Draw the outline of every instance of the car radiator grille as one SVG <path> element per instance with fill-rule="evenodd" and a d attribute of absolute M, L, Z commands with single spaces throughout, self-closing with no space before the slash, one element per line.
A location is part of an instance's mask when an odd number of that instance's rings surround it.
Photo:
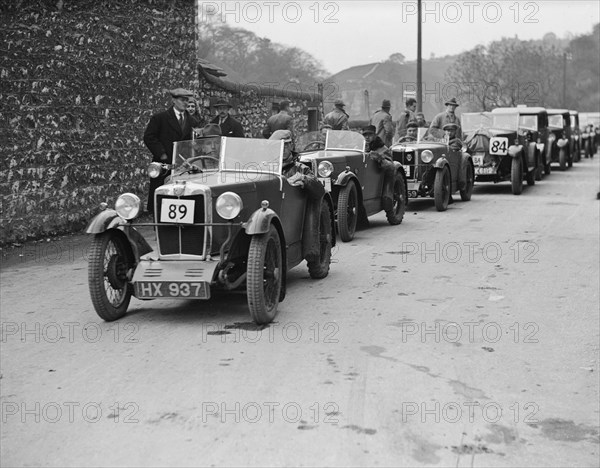
<path fill-rule="evenodd" d="M 159 223 L 157 230 L 157 241 L 161 255 L 176 254 L 203 255 L 204 245 L 205 226 L 196 226 L 183 224 L 178 226 L 170 226 L 160 225 L 162 200 L 177 198 L 171 196 L 157 195 L 156 205 L 156 219 Z M 205 223 L 204 195 L 182 196 L 180 199 L 195 201 L 194 212 L 194 223 Z"/>
<path fill-rule="evenodd" d="M 415 160 L 416 156 L 415 152 L 394 151 L 393 154 L 393 159 L 401 163 L 404 167 L 406 174 L 407 179 L 411 179 L 415 178 Z"/>

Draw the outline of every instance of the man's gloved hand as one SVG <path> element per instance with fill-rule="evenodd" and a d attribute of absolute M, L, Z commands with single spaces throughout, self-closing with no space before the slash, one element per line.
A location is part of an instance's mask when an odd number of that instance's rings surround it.
<path fill-rule="evenodd" d="M 300 173 L 296 173 L 287 179 L 290 185 L 294 186 L 303 187 L 304 187 L 304 175 Z"/>

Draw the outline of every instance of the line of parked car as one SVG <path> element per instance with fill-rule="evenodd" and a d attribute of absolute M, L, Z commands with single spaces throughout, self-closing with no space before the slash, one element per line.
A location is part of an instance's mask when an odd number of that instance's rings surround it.
<path fill-rule="evenodd" d="M 274 320 L 279 303 L 286 297 L 286 272 L 306 260 L 311 279 L 327 277 L 337 230 L 342 241 L 352 241 L 357 228 L 368 225 L 368 217 L 384 210 L 390 225 L 401 224 L 409 198 L 432 197 L 437 211 L 446 210 L 453 193 L 458 192 L 463 202 L 471 199 L 474 183 L 510 181 L 513 194 L 521 194 L 524 180 L 530 186 L 550 172 L 552 162 L 564 170 L 583 155 L 591 158 L 596 151 L 597 135 L 579 129 L 577 112 L 519 107 L 462 115 L 464 147 L 456 151 L 439 139 L 430 140 L 426 134 L 419 134 L 417 141 L 392 145 L 394 164 L 393 204 L 385 211 L 382 199 L 384 175 L 378 164 L 369 157 L 364 137 L 358 132 L 328 130 L 325 140 L 319 132 L 303 134 L 295 143 L 303 163 L 309 165 L 325 187 L 325 194 L 316 207 L 302 188 L 291 185 L 282 174 L 284 141 L 219 137 L 210 137 L 175 143 L 171 164 L 151 163 L 149 170 L 151 178 L 170 170 L 165 183 L 155 191 L 154 223 L 140 222 L 143 209 L 140 197 L 131 193 L 120 194 L 112 210 L 103 203 L 99 214 L 92 219 L 85 231 L 94 236 L 89 251 L 88 281 L 91 299 L 97 314 L 106 321 L 118 320 L 126 313 L 132 296 L 142 300 L 161 298 L 208 300 L 215 290 L 245 289 L 250 315 L 258 325 Z M 154 250 L 140 232 L 140 226 L 153 226 L 158 247 Z M 316 237 L 309 232 L 309 226 L 318 226 L 318 256 L 310 244 Z M 308 223 L 310 216 L 316 216 L 316 222 Z"/>

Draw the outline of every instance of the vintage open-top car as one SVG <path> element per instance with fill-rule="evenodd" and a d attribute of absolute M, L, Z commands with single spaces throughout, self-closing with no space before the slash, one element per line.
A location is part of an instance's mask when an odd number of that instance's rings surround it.
<path fill-rule="evenodd" d="M 572 155 L 570 150 L 571 140 L 571 133 L 570 112 L 566 109 L 547 109 L 548 115 L 548 124 L 549 132 L 547 149 L 547 153 L 550 157 L 550 162 L 558 163 L 561 171 L 563 171 L 572 166 L 573 162 Z"/>
<path fill-rule="evenodd" d="M 325 138 L 317 132 L 311 132 L 300 136 L 295 144 L 301 155 L 300 160 L 311 167 L 332 197 L 337 216 L 337 224 L 341 240 L 347 242 L 353 239 L 357 226 L 368 226 L 368 217 L 384 210 L 382 198 L 384 187 L 384 172 L 376 161 L 372 160 L 366 150 L 366 139 L 358 132 L 328 130 Z M 386 212 L 387 221 L 393 226 L 401 223 L 405 212 L 407 195 L 404 171 L 400 164 L 395 163 L 393 178 L 393 196 L 392 205 Z"/>
<path fill-rule="evenodd" d="M 510 181 L 513 194 L 518 195 L 522 193 L 524 180 L 530 185 L 535 185 L 535 178 L 539 165 L 539 152 L 530 132 L 519 128 L 519 114 L 514 110 L 507 110 L 503 112 L 462 113 L 461 118 L 465 147 L 472 156 L 475 169 L 475 180 L 479 182 L 493 182 Z"/>
<path fill-rule="evenodd" d="M 118 197 L 114 209 L 104 209 L 89 224 L 87 232 L 94 235 L 90 251 L 88 279 L 92 302 L 99 316 L 108 321 L 117 319 L 125 314 L 132 295 L 140 299 L 166 298 L 189 299 L 209 299 L 213 289 L 231 290 L 246 286 L 248 304 L 253 320 L 260 324 L 272 321 L 286 293 L 286 272 L 306 259 L 310 276 L 315 279 L 328 276 L 332 246 L 335 242 L 333 218 L 333 203 L 329 194 L 322 191 L 318 199 L 308 197 L 303 188 L 291 185 L 282 174 L 283 141 L 214 137 L 174 143 L 173 162 L 168 166 L 153 162 L 149 169 L 150 177 L 156 177 L 167 168 L 173 172 L 155 192 L 154 225 L 158 249 L 153 250 L 136 228 L 143 223 L 136 223 L 142 209 L 140 199 L 129 192 Z"/>
<path fill-rule="evenodd" d="M 459 191 L 461 200 L 467 201 L 471 199 L 474 183 L 474 167 L 471 155 L 461 149 L 454 149 L 445 142 L 443 132 L 432 133 L 423 128 L 418 133 L 417 141 L 411 142 L 397 143 L 392 146 L 394 160 L 399 162 L 403 167 L 407 177 L 408 198 L 427 197 L 433 197 L 436 209 L 440 211 L 446 211 L 453 192 Z"/>

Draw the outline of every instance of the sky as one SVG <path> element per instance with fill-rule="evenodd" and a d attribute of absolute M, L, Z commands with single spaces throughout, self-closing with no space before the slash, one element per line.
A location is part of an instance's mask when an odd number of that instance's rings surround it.
<path fill-rule="evenodd" d="M 386 60 L 391 54 L 400 52 L 409 60 L 416 60 L 416 47 L 417 28 L 416 1 L 361 1 L 357 0 L 327 1 L 271 1 L 205 2 L 199 0 L 200 21 L 226 22 L 230 26 L 243 28 L 282 44 L 302 48 L 319 60 L 325 69 L 333 74 L 352 66 Z M 423 38 L 423 57 L 454 55 L 473 48 L 477 44 L 486 44 L 504 37 L 518 37 L 523 40 L 539 39 L 551 31 L 561 39 L 570 33 L 574 36 L 591 33 L 594 24 L 600 22 L 600 1 L 572 0 L 433 1 L 423 0 L 422 34 Z"/>

